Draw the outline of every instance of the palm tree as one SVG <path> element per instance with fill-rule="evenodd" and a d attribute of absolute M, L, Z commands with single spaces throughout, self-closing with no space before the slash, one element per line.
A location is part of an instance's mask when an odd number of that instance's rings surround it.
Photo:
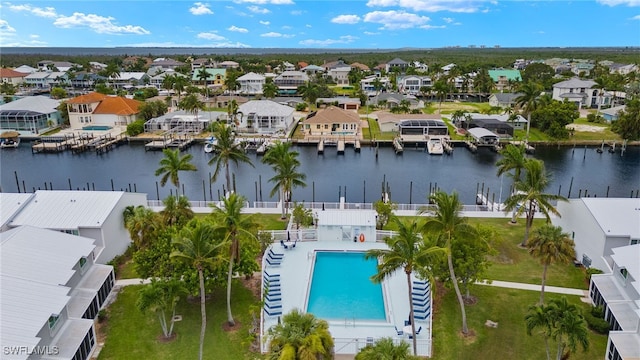
<path fill-rule="evenodd" d="M 198 110 L 204 110 L 205 106 L 203 102 L 199 100 L 197 94 L 187 94 L 182 100 L 178 102 L 178 107 L 190 113 L 194 114 L 197 119 Z"/>
<path fill-rule="evenodd" d="M 278 93 L 278 87 L 273 81 L 271 78 L 267 78 L 263 87 L 263 96 L 266 98 L 274 98 Z"/>
<path fill-rule="evenodd" d="M 194 217 L 194 213 L 187 197 L 183 195 L 183 196 L 176 195 L 176 196 L 171 195 L 163 200 L 164 209 L 160 213 L 164 223 L 170 226 L 176 225 L 180 228 Z"/>
<path fill-rule="evenodd" d="M 441 105 L 444 100 L 449 92 L 450 87 L 448 83 L 443 80 L 439 80 L 434 83 L 434 84 L 432 88 L 432 91 L 434 91 L 439 102 L 439 108 L 438 113 L 441 113 Z"/>
<path fill-rule="evenodd" d="M 514 99 L 515 104 L 521 109 L 522 109 L 527 116 L 527 121 L 526 141 L 528 141 L 531 119 L 531 113 L 537 109 L 538 105 L 538 98 L 541 93 L 541 87 L 536 83 L 530 81 L 525 83 L 520 87 L 518 92 L 522 94 Z"/>
<path fill-rule="evenodd" d="M 180 156 L 179 150 L 163 149 L 164 156 L 160 161 L 160 167 L 155 172 L 155 176 L 161 176 L 160 185 L 164 187 L 168 180 L 176 187 L 176 195 L 178 195 L 180 186 L 179 177 L 179 171 L 195 171 L 197 170 L 196 166 L 191 163 L 192 158 L 192 154 L 185 154 L 184 156 Z"/>
<path fill-rule="evenodd" d="M 204 83 L 205 88 L 205 92 L 207 99 L 209 98 L 208 89 L 208 84 L 207 82 L 209 77 L 209 73 L 204 65 L 198 70 L 197 75 L 197 77 L 200 81 Z"/>
<path fill-rule="evenodd" d="M 379 77 L 377 77 L 372 81 L 372 85 L 376 92 L 375 96 L 377 97 L 384 86 L 383 85 Z"/>
<path fill-rule="evenodd" d="M 374 345 L 369 345 L 359 351 L 359 353 L 355 355 L 355 360 L 378 360 L 382 359 L 397 360 L 409 360 L 420 359 L 417 357 L 409 354 L 410 345 L 404 341 L 400 342 L 399 344 L 395 344 L 392 338 L 386 338 L 382 338 L 377 340 Z"/>
<path fill-rule="evenodd" d="M 589 330 L 586 322 L 578 307 L 574 304 L 569 304 L 565 296 L 559 299 L 552 299 L 549 304 L 552 323 L 552 336 L 557 341 L 558 347 L 556 357 L 557 360 L 565 358 L 564 350 L 568 347 L 570 351 L 576 352 L 579 344 L 585 352 L 589 346 Z"/>
<path fill-rule="evenodd" d="M 229 161 L 234 162 L 237 166 L 239 162 L 247 163 L 253 167 L 251 161 L 240 144 L 235 142 L 235 135 L 231 127 L 219 122 L 216 122 L 213 127 L 213 136 L 217 139 L 217 143 L 213 144 L 213 157 L 209 160 L 208 165 L 211 165 L 215 163 L 215 170 L 212 176 L 212 181 L 216 181 L 221 168 L 224 167 L 225 171 L 227 191 L 231 191 L 231 182 L 229 166 Z"/>
<path fill-rule="evenodd" d="M 229 120 L 235 125 L 239 125 L 237 121 L 237 115 L 240 114 L 244 115 L 243 113 L 239 111 L 239 107 L 236 100 L 232 99 L 228 104 L 227 108 L 227 112 Z"/>
<path fill-rule="evenodd" d="M 176 92 L 178 96 L 178 103 L 182 102 L 181 101 L 181 95 L 187 86 L 189 82 L 185 76 L 176 74 L 174 79 L 173 80 L 173 88 Z"/>
<path fill-rule="evenodd" d="M 405 272 L 408 286 L 408 298 L 410 310 L 410 320 L 412 328 L 413 340 L 413 353 L 417 356 L 417 345 L 415 329 L 414 312 L 412 304 L 412 286 L 411 275 L 417 267 L 427 267 L 429 262 L 440 252 L 445 250 L 433 245 L 423 240 L 422 235 L 420 231 L 422 227 L 416 220 L 406 224 L 397 217 L 393 215 L 392 220 L 397 226 L 398 230 L 397 236 L 391 237 L 387 237 L 383 240 L 387 245 L 389 249 L 371 249 L 365 253 L 365 259 L 378 258 L 377 273 L 371 277 L 373 282 L 379 283 L 393 274 L 400 268 Z"/>
<path fill-rule="evenodd" d="M 512 188 L 519 181 L 527 159 L 525 155 L 525 148 L 522 146 L 512 144 L 508 144 L 503 148 L 499 152 L 502 158 L 496 162 L 496 166 L 498 167 L 497 176 L 501 176 L 506 173 L 514 178 Z M 512 223 L 516 222 L 515 215 L 512 219 Z M 513 175 L 508 173 L 513 169 Z"/>
<path fill-rule="evenodd" d="M 268 330 L 269 344 L 269 359 L 305 359 L 322 360 L 332 358 L 332 352 L 334 344 L 333 339 L 329 331 L 328 323 L 324 320 L 319 319 L 310 313 L 303 313 L 295 309 L 283 316 L 282 322 L 272 327 Z"/>
<path fill-rule="evenodd" d="M 158 227 L 158 221 L 157 223 L 158 216 L 154 211 L 144 206 L 141 205 L 134 208 L 130 206 L 126 208 L 123 214 L 125 227 L 128 231 L 131 239 L 136 249 L 140 249 L 146 246 L 151 240 L 152 235 Z"/>
<path fill-rule="evenodd" d="M 552 213 L 560 218 L 561 214 L 557 210 L 551 203 L 551 201 L 566 201 L 566 198 L 560 195 L 549 194 L 544 192 L 550 182 L 550 177 L 545 170 L 544 163 L 540 160 L 530 159 L 525 162 L 525 175 L 523 180 L 516 182 L 514 191 L 505 201 L 505 211 L 515 211 L 515 217 L 519 217 L 526 212 L 526 218 L 524 238 L 521 244 L 522 247 L 526 247 L 530 231 L 536 211 L 543 212 L 548 223 Z"/>
<path fill-rule="evenodd" d="M 318 85 L 309 81 L 306 84 L 302 85 L 297 88 L 298 93 L 302 96 L 303 99 L 307 100 L 310 106 L 315 105 L 317 99 L 319 95 Z"/>
<path fill-rule="evenodd" d="M 602 103 L 602 99 L 604 95 L 606 87 L 607 87 L 607 79 L 603 77 L 599 77 L 595 79 L 594 80 L 596 89 L 598 90 L 598 103 L 596 116 L 599 116 L 600 114 Z"/>
<path fill-rule="evenodd" d="M 138 299 L 136 305 L 140 311 L 144 312 L 148 310 L 156 314 L 161 326 L 164 338 L 167 339 L 171 338 L 175 321 L 175 310 L 181 296 L 185 294 L 186 290 L 183 283 L 179 280 L 173 279 L 165 280 L 152 280 L 151 284 L 144 287 L 140 290 Z M 167 311 L 170 315 L 167 322 Z"/>
<path fill-rule="evenodd" d="M 234 263 L 240 260 L 240 242 L 241 238 L 255 239 L 255 236 L 248 230 L 255 227 L 255 223 L 252 216 L 243 216 L 242 211 L 246 202 L 246 198 L 235 193 L 232 193 L 223 198 L 221 206 L 213 206 L 212 216 L 217 224 L 225 230 L 227 239 L 230 241 L 230 250 L 228 271 L 227 284 L 227 308 L 228 322 L 230 326 L 235 326 L 235 322 L 232 315 L 231 308 L 231 288 Z"/>
<path fill-rule="evenodd" d="M 278 142 L 268 150 L 263 158 L 263 163 L 271 165 L 276 174 L 268 181 L 274 183 L 274 187 L 271 192 L 270 197 L 276 194 L 279 189 L 282 203 L 282 219 L 286 218 L 286 215 L 293 188 L 300 186 L 305 187 L 306 183 L 304 182 L 306 175 L 297 171 L 300 163 L 297 158 L 300 153 L 290 150 L 291 142 Z"/>
<path fill-rule="evenodd" d="M 525 322 L 527 333 L 528 335 L 532 335 L 533 330 L 540 328 L 540 332 L 544 337 L 547 359 L 550 360 L 549 338 L 551 334 L 552 321 L 549 307 L 542 304 L 530 306 L 528 312 L 525 316 Z"/>
<path fill-rule="evenodd" d="M 200 293 L 201 315 L 202 319 L 199 348 L 199 359 L 202 360 L 203 356 L 203 349 L 206 326 L 205 292 L 204 277 L 204 269 L 213 267 L 219 259 L 220 255 L 218 249 L 226 244 L 220 239 L 216 238 L 215 227 L 203 221 L 197 221 L 193 220 L 192 226 L 187 226 L 181 230 L 177 237 L 172 240 L 176 249 L 171 253 L 170 257 L 175 258 L 192 266 L 197 270 L 199 279 Z"/>
<path fill-rule="evenodd" d="M 547 224 L 535 230 L 533 236 L 528 244 L 529 253 L 536 258 L 538 258 L 543 266 L 543 270 L 541 286 L 540 304 L 544 303 L 544 294 L 547 270 L 549 265 L 556 263 L 569 263 L 575 256 L 574 242 L 567 233 L 563 233 L 561 227 Z"/>
<path fill-rule="evenodd" d="M 447 259 L 451 281 L 452 281 L 460 307 L 462 316 L 462 331 L 464 335 L 468 335 L 468 330 L 464 300 L 463 299 L 454 270 L 452 255 L 452 246 L 453 242 L 462 242 L 468 239 L 472 239 L 478 236 L 476 229 L 467 223 L 467 218 L 459 216 L 462 205 L 456 192 L 449 195 L 441 190 L 431 195 L 430 200 L 436 207 L 433 217 L 428 219 L 424 226 L 424 230 L 428 233 L 436 235 L 447 249 Z M 427 209 L 420 209 L 419 213 L 422 214 L 428 211 Z"/>

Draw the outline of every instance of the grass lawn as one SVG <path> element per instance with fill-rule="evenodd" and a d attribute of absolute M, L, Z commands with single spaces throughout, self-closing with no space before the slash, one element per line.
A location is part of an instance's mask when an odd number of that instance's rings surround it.
<path fill-rule="evenodd" d="M 127 286 L 121 291 L 116 302 L 111 305 L 108 311 L 108 319 L 105 328 L 108 335 L 99 357 L 100 360 L 113 359 L 196 359 L 198 354 L 201 319 L 199 301 L 192 303 L 182 300 L 178 306 L 176 313 L 182 316 L 182 321 L 176 323 L 174 328 L 177 335 L 175 341 L 164 343 L 156 339 L 162 332 L 156 316 L 150 313 L 141 313 L 136 306 L 140 286 Z M 235 320 L 240 322 L 241 329 L 231 332 L 223 331 L 222 326 L 226 319 L 226 310 L 225 289 L 218 289 L 207 302 L 207 325 L 204 348 L 204 359 L 238 359 L 261 358 L 260 354 L 253 354 L 248 351 L 251 340 L 249 333 L 252 322 L 249 310 L 258 303 L 249 290 L 237 282 L 233 287 L 233 295 L 232 309 Z"/>
<path fill-rule="evenodd" d="M 442 102 L 441 104 L 437 101 L 429 103 L 429 105 L 425 107 L 424 112 L 428 114 L 434 114 L 439 112 L 443 114 L 451 114 L 457 110 L 461 110 L 470 112 L 474 112 L 483 113 L 491 107 L 488 103 L 458 102 Z"/>
<path fill-rule="evenodd" d="M 466 306 L 467 319 L 469 328 L 475 332 L 475 337 L 466 340 L 460 335 L 461 325 L 461 318 L 459 306 L 452 290 L 436 294 L 439 299 L 433 322 L 433 359 L 441 360 L 448 359 L 461 359 L 486 360 L 501 359 L 537 360 L 546 358 L 544 340 L 541 335 L 527 335 L 524 323 L 524 318 L 529 305 L 536 304 L 539 299 L 539 293 L 534 291 L 506 289 L 477 285 L 472 288 L 471 293 L 478 298 L 477 304 Z M 601 359 L 604 354 L 608 337 L 590 331 L 590 346 L 587 353 L 583 353 L 580 347 L 577 353 L 571 355 L 571 359 Z M 490 328 L 483 325 L 488 319 L 499 323 L 497 328 Z M 579 304 L 580 300 L 575 296 L 569 296 L 568 301 Z M 555 356 L 556 343 L 550 340 L 551 353 Z M 545 294 L 545 300 L 560 297 L 556 294 Z"/>

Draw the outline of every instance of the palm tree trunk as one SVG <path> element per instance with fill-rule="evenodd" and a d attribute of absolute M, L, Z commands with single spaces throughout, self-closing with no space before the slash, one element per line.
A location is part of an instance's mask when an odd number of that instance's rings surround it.
<path fill-rule="evenodd" d="M 229 326 L 235 326 L 235 323 L 232 315 L 231 308 L 231 291 L 232 277 L 234 257 L 234 252 L 232 251 L 230 255 L 230 258 L 228 272 L 227 295 L 227 310 L 228 322 Z"/>
<path fill-rule="evenodd" d="M 205 298 L 205 294 L 204 277 L 202 269 L 198 269 L 199 281 L 200 286 L 201 318 L 202 319 L 201 326 L 200 338 L 199 349 L 199 360 L 203 360 L 203 349 L 206 327 L 206 319 Z"/>
<path fill-rule="evenodd" d="M 527 211 L 524 236 L 523 240 L 521 244 L 520 243 L 521 247 L 526 247 L 527 245 L 530 229 L 532 225 L 534 218 L 534 214 L 531 210 L 531 203 L 530 205 L 530 210 Z"/>
<path fill-rule="evenodd" d="M 558 340 L 558 346 L 556 359 L 559 360 L 563 359 L 562 358 L 563 350 L 562 338 L 560 337 Z"/>
<path fill-rule="evenodd" d="M 231 189 L 230 176 L 229 163 L 225 164 L 225 173 L 227 189 L 227 193 L 229 194 L 231 193 Z M 225 196 L 227 195 L 226 193 Z"/>
<path fill-rule="evenodd" d="M 548 267 L 548 264 L 544 264 L 543 269 L 542 279 L 541 284 L 541 292 L 539 304 L 544 304 L 544 293 L 546 280 L 546 276 Z"/>
<path fill-rule="evenodd" d="M 548 337 L 549 336 L 545 335 L 544 339 L 546 350 L 547 360 L 551 360 L 550 355 L 550 349 L 549 344 Z"/>
<path fill-rule="evenodd" d="M 286 217 L 285 198 L 285 192 L 283 187 L 281 185 L 280 190 L 280 196 L 282 212 L 281 219 L 285 219 Z"/>
<path fill-rule="evenodd" d="M 462 331 L 464 335 L 468 335 L 468 329 L 466 317 L 466 312 L 461 292 L 458 285 L 457 279 L 454 272 L 451 252 L 450 250 L 447 257 L 448 259 L 448 263 L 450 275 L 456 294 L 461 309 L 462 321 Z"/>
<path fill-rule="evenodd" d="M 415 326 L 414 311 L 412 297 L 412 296 L 411 273 L 406 273 L 407 277 L 408 289 L 408 295 L 410 307 L 410 319 L 412 330 L 413 348 L 413 352 L 414 356 L 417 356 L 417 343 Z"/>

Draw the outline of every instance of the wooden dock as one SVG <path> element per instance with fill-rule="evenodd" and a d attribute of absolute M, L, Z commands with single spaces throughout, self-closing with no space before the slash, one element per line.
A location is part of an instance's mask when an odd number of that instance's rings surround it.
<path fill-rule="evenodd" d="M 165 139 L 161 140 L 154 140 L 145 144 L 145 151 L 154 150 L 160 150 L 168 148 L 169 145 L 172 141 L 172 139 Z"/>
<path fill-rule="evenodd" d="M 403 152 L 403 146 L 401 141 L 399 138 L 395 138 L 393 141 L 393 146 L 396 154 L 402 154 Z"/>
<path fill-rule="evenodd" d="M 453 152 L 453 147 L 450 141 L 451 140 L 444 139 L 442 142 L 444 150 L 444 151 L 447 155 L 451 155 Z"/>
<path fill-rule="evenodd" d="M 39 140 L 32 143 L 32 153 L 36 154 L 37 153 L 54 153 L 63 151 L 66 149 L 66 145 L 61 142 L 44 142 Z"/>
<path fill-rule="evenodd" d="M 338 140 L 337 145 L 337 153 L 340 154 L 344 154 L 345 148 L 345 141 L 343 140 Z"/>

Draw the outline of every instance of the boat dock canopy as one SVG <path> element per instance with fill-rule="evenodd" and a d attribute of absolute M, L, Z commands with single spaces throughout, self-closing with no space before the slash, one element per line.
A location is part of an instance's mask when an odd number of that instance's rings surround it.
<path fill-rule="evenodd" d="M 470 128 L 468 131 L 471 136 L 480 144 L 497 144 L 499 140 L 499 136 L 489 130 L 482 128 L 479 127 L 475 128 Z"/>

